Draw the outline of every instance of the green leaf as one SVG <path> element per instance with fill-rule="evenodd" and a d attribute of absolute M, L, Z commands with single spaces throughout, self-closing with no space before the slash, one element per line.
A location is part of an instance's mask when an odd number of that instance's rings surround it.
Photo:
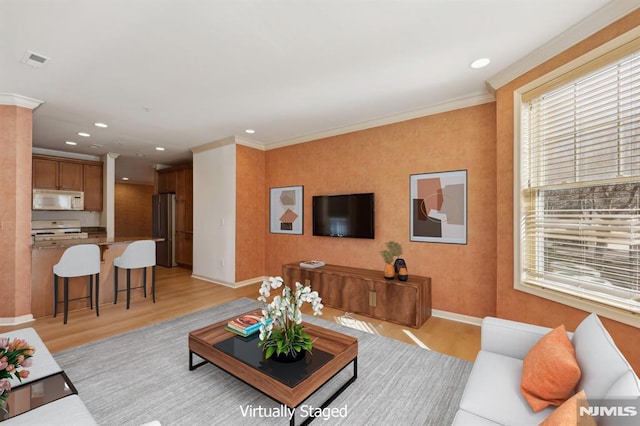
<path fill-rule="evenodd" d="M 272 356 L 276 348 L 274 346 L 269 346 L 265 352 L 265 358 L 268 359 Z"/>

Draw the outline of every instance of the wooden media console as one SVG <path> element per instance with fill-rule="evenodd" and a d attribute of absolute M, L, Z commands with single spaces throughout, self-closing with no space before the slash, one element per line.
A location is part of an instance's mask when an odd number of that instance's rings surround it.
<path fill-rule="evenodd" d="M 306 285 L 310 285 L 313 290 L 318 291 L 324 305 L 350 312 L 365 315 L 378 319 L 418 328 L 431 316 L 431 278 L 413 275 L 409 275 L 408 281 L 390 280 L 384 279 L 382 271 L 364 269 L 333 265 L 328 265 L 311 269 L 302 267 L 298 263 L 283 265 L 282 274 L 285 283 L 291 284 L 297 282 Z"/>

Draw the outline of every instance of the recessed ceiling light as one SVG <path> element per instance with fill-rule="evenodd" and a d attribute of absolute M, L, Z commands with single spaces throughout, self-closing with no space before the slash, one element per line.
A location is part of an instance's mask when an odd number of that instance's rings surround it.
<path fill-rule="evenodd" d="M 77 142 L 71 141 L 66 141 L 65 144 L 74 146 L 77 145 Z"/>
<path fill-rule="evenodd" d="M 474 69 L 479 69 L 485 67 L 490 63 L 490 59 L 486 58 L 482 58 L 474 61 L 470 64 L 470 67 Z"/>
<path fill-rule="evenodd" d="M 163 151 L 166 149 L 163 147 L 156 147 L 155 150 L 159 151 Z"/>
<path fill-rule="evenodd" d="M 251 129 L 247 129 L 246 128 L 245 133 L 250 134 L 255 134 L 256 132 L 255 130 Z"/>
<path fill-rule="evenodd" d="M 137 153 L 136 156 L 139 157 L 145 157 L 145 154 L 139 153 Z"/>
<path fill-rule="evenodd" d="M 91 148 L 96 149 L 102 147 L 102 145 L 98 144 L 92 144 L 88 147 Z"/>
<path fill-rule="evenodd" d="M 97 127 L 103 128 L 107 128 L 108 126 L 107 124 L 99 122 L 97 122 L 93 124 Z"/>
<path fill-rule="evenodd" d="M 88 133 L 84 132 L 79 132 L 78 135 L 81 136 L 85 137 L 89 137 L 92 136 Z"/>
<path fill-rule="evenodd" d="M 123 182 L 124 181 L 128 181 L 130 179 L 127 177 L 122 177 Z"/>

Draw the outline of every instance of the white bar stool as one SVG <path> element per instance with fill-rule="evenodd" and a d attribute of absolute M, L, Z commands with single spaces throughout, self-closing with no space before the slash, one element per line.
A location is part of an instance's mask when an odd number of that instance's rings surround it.
<path fill-rule="evenodd" d="M 114 304 L 117 304 L 118 293 L 124 291 L 127 293 L 127 301 L 126 308 L 130 309 L 130 292 L 132 288 L 130 281 L 130 273 L 131 269 L 143 268 L 143 284 L 132 289 L 143 288 L 145 299 L 147 296 L 146 284 L 147 278 L 147 267 L 152 266 L 152 278 L 151 291 L 154 304 L 155 302 L 155 277 L 156 255 L 156 242 L 152 240 L 143 240 L 130 243 L 120 257 L 114 259 Z M 126 289 L 118 290 L 118 268 L 126 269 Z"/>
<path fill-rule="evenodd" d="M 67 248 L 63 253 L 58 263 L 53 266 L 54 280 L 54 306 L 53 317 L 57 317 L 57 307 L 59 303 L 64 303 L 64 324 L 67 324 L 68 314 L 68 301 L 89 298 L 91 310 L 93 308 L 93 276 L 96 276 L 95 284 L 96 314 L 99 317 L 99 285 L 100 263 L 100 250 L 97 244 L 79 244 Z M 69 299 L 68 289 L 70 277 L 78 277 L 81 276 L 88 276 L 88 296 Z M 58 277 L 64 277 L 63 301 L 58 301 Z"/>

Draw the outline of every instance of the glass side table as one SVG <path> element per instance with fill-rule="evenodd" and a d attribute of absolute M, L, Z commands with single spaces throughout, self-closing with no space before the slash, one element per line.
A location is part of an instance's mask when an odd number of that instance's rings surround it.
<path fill-rule="evenodd" d="M 0 422 L 7 419 L 18 415 L 72 394 L 77 394 L 77 390 L 64 372 L 61 371 L 54 374 L 28 383 L 13 387 L 7 399 L 5 406 L 0 411 Z"/>

